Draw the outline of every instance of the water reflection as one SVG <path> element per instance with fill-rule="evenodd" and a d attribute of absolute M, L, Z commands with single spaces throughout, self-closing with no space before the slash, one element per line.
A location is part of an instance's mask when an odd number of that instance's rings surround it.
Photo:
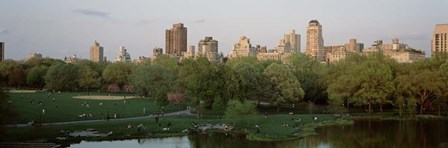
<path fill-rule="evenodd" d="M 96 148 L 100 147 L 115 148 L 140 148 L 144 147 L 165 148 L 190 148 L 189 139 L 185 136 L 186 137 L 178 137 L 162 138 L 140 139 L 129 140 L 107 141 L 94 142 L 88 141 L 90 142 L 82 141 L 82 142 L 78 144 L 74 144 L 70 145 L 70 147 L 77 148 Z"/>
<path fill-rule="evenodd" d="M 245 137 L 241 135 L 231 135 L 217 134 L 209 135 L 204 134 L 200 135 L 192 136 L 187 136 L 190 141 L 191 147 L 200 148 L 214 148 L 218 147 L 229 148 L 260 148 L 264 147 L 275 148 L 295 148 L 299 147 L 299 143 L 300 144 L 298 140 L 287 141 L 275 142 L 259 142 L 249 141 L 245 140 Z"/>
<path fill-rule="evenodd" d="M 395 147 L 418 148 L 422 148 L 447 147 L 448 141 L 448 122 L 443 120 L 435 121 L 392 121 L 370 120 L 363 120 L 361 121 L 356 121 L 355 126 L 345 126 L 347 127 L 335 126 L 318 129 L 317 132 L 319 135 L 306 138 L 309 142 L 309 146 L 313 147 L 317 147 L 318 144 L 330 145 L 332 147 Z"/>
<path fill-rule="evenodd" d="M 392 121 L 370 120 L 355 121 L 355 125 L 349 126 L 333 126 L 319 129 L 316 131 L 318 135 L 308 137 L 298 140 L 275 142 L 259 142 L 247 141 L 244 136 L 240 135 L 208 134 L 202 134 L 179 137 L 130 140 L 119 141 L 83 142 L 69 146 L 72 147 L 106 147 L 110 148 L 119 147 L 133 148 L 133 147 L 182 148 L 187 148 L 191 147 L 198 148 L 257 148 L 265 147 L 274 148 L 295 148 L 300 147 L 335 148 L 344 147 L 342 148 L 375 147 L 392 147 L 421 148 L 448 147 L 448 122 L 444 120 L 436 121 Z M 447 143 L 444 145 L 441 143 Z"/>

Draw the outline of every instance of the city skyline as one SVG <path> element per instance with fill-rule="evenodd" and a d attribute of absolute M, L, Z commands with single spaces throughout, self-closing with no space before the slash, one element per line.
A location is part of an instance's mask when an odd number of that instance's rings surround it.
<path fill-rule="evenodd" d="M 322 1 L 252 1 L 220 1 L 214 2 L 216 7 L 212 7 L 202 1 L 154 1 L 150 2 L 142 1 L 133 1 L 129 2 L 119 1 L 55 1 L 51 0 L 37 1 L 21 1 L 5 0 L 0 3 L 0 42 L 5 42 L 5 59 L 24 60 L 31 53 L 40 53 L 45 57 L 62 59 L 67 56 L 76 55 L 81 58 L 88 59 L 90 46 L 94 40 L 98 40 L 104 48 L 104 56 L 112 60 L 116 55 L 117 49 L 121 46 L 126 46 L 129 53 L 135 57 L 152 55 L 152 49 L 156 47 L 165 47 L 165 29 L 170 28 L 175 23 L 184 23 L 188 29 L 188 45 L 195 45 L 206 36 L 211 36 L 219 42 L 219 51 L 228 56 L 234 43 L 242 36 L 246 36 L 251 39 L 251 44 L 266 46 L 270 49 L 275 48 L 285 32 L 294 28 L 297 34 L 306 35 L 306 28 L 310 20 L 318 20 L 323 26 L 324 46 L 344 44 L 347 40 L 354 38 L 368 47 L 376 40 L 383 40 L 388 41 L 395 37 L 407 43 L 414 48 L 424 50 L 427 56 L 430 55 L 432 35 L 436 24 L 443 24 L 448 23 L 448 11 L 443 7 L 448 5 L 448 1 L 444 0 L 427 2 L 415 0 L 406 0 L 389 1 L 385 0 L 361 2 L 353 0 L 345 0 L 334 2 Z M 305 49 L 306 40 L 301 40 L 301 49 Z"/>

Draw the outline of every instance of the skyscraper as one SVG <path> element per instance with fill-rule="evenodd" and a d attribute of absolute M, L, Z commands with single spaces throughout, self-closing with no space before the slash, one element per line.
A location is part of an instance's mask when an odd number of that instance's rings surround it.
<path fill-rule="evenodd" d="M 291 49 L 290 53 L 291 52 L 296 53 L 300 53 L 301 49 L 301 45 L 300 43 L 301 39 L 300 38 L 300 34 L 296 34 L 294 29 L 289 32 L 289 33 L 284 35 L 284 38 L 285 42 L 289 42 Z"/>
<path fill-rule="evenodd" d="M 447 44 L 448 40 L 447 38 L 448 30 L 448 24 L 437 24 L 435 29 L 434 32 L 431 47 L 431 51 L 434 52 L 448 52 Z"/>
<path fill-rule="evenodd" d="M 173 28 L 169 29 L 166 30 L 166 54 L 176 55 L 177 56 L 182 56 L 182 52 L 186 52 L 187 50 L 187 28 L 181 23 L 176 23 L 178 24 L 173 24 Z"/>
<path fill-rule="evenodd" d="M 229 57 L 230 59 L 243 57 L 254 56 L 254 58 L 257 54 L 257 49 L 251 46 L 253 45 L 250 43 L 250 39 L 245 36 L 241 36 L 239 42 L 235 43 L 232 50 L 229 55 Z"/>
<path fill-rule="evenodd" d="M 3 61 L 4 61 L 4 42 L 0 42 L 0 62 Z"/>
<path fill-rule="evenodd" d="M 104 60 L 103 51 L 103 47 L 101 47 L 99 43 L 95 40 L 95 41 L 91 48 L 90 49 L 90 60 L 94 62 L 103 62 Z"/>
<path fill-rule="evenodd" d="M 213 37 L 205 37 L 204 39 L 199 41 L 198 46 L 198 55 L 206 57 L 211 61 L 216 63 L 220 61 L 221 57 L 222 58 L 218 52 L 218 41 L 213 39 Z"/>
<path fill-rule="evenodd" d="M 322 34 L 322 27 L 317 20 L 312 20 L 309 22 L 309 26 L 307 28 L 307 34 L 306 49 L 305 54 L 313 59 L 315 59 L 322 62 L 323 61 L 325 61 L 325 55 L 324 42 Z"/>
<path fill-rule="evenodd" d="M 120 46 L 120 49 L 118 54 L 116 58 L 115 59 L 116 62 L 131 62 L 131 58 L 129 53 L 128 53 L 126 48 L 124 46 Z"/>
<path fill-rule="evenodd" d="M 276 49 L 278 53 L 300 53 L 300 35 L 295 33 L 295 31 L 294 29 L 290 31 L 289 30 L 288 34 L 285 34 L 283 39 L 281 39 L 279 44 Z"/>
<path fill-rule="evenodd" d="M 218 51 L 218 41 L 214 40 L 213 37 L 205 37 L 205 39 L 199 41 L 198 46 L 198 50 L 199 54 L 203 54 L 203 55 L 214 52 L 215 53 L 219 52 Z"/>

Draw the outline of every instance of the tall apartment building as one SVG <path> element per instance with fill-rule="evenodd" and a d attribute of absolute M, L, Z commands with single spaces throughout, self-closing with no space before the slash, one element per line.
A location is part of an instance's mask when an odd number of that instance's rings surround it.
<path fill-rule="evenodd" d="M 285 34 L 283 39 L 281 39 L 279 44 L 275 49 L 267 51 L 266 47 L 261 47 L 257 46 L 257 52 L 258 50 L 257 59 L 260 60 L 268 60 L 284 62 L 293 54 L 291 53 L 300 53 L 300 35 L 295 33 L 295 30 L 291 30 L 288 34 Z"/>
<path fill-rule="evenodd" d="M 371 47 L 363 49 L 362 54 L 366 55 L 367 54 L 374 52 L 381 52 L 385 55 L 390 57 L 395 60 L 399 63 L 411 63 L 417 61 L 426 59 L 425 58 L 425 53 L 421 50 L 416 49 L 412 48 L 408 45 L 403 43 L 400 43 L 398 38 L 393 38 L 391 44 L 386 44 L 381 40 L 376 40 Z"/>
<path fill-rule="evenodd" d="M 322 27 L 317 20 L 311 20 L 307 28 L 307 37 L 305 54 L 313 59 L 315 59 L 321 62 L 324 61 L 325 61 L 325 55 L 324 42 L 322 34 Z"/>
<path fill-rule="evenodd" d="M 154 47 L 156 48 L 153 48 L 153 57 L 155 57 L 163 54 L 163 49 L 158 47 Z"/>
<path fill-rule="evenodd" d="M 218 52 L 218 41 L 214 40 L 213 37 L 205 37 L 205 39 L 199 41 L 198 46 L 198 54 L 206 54 L 212 52 Z"/>
<path fill-rule="evenodd" d="M 199 41 L 198 46 L 198 56 L 203 56 L 208 58 L 209 60 L 210 61 L 216 63 L 220 61 L 221 61 L 222 55 L 219 53 L 218 48 L 218 41 L 213 39 L 213 37 L 205 37 L 204 39 Z"/>
<path fill-rule="evenodd" d="M 104 58 L 103 52 L 104 54 L 103 47 L 95 40 L 94 44 L 91 46 L 90 51 L 90 60 L 94 62 L 101 62 L 105 61 Z"/>
<path fill-rule="evenodd" d="M 431 49 L 432 52 L 448 52 L 447 44 L 448 38 L 447 40 L 448 34 L 448 24 L 437 24 L 434 31 L 432 40 Z"/>
<path fill-rule="evenodd" d="M 176 23 L 178 24 L 173 24 L 173 28 L 169 29 L 166 30 L 166 47 L 165 49 L 167 54 L 178 56 L 182 56 L 182 52 L 186 52 L 187 50 L 187 28 L 181 23 Z"/>
<path fill-rule="evenodd" d="M 189 47 L 188 45 L 188 48 L 186 52 L 182 52 L 182 55 L 181 60 L 187 59 L 191 59 L 194 58 L 196 53 L 195 52 L 195 47 L 194 45 L 190 45 Z"/>
<path fill-rule="evenodd" d="M 348 55 L 356 53 L 361 53 L 364 48 L 364 44 L 362 43 L 358 43 L 356 39 L 350 39 L 349 42 L 343 45 L 337 45 L 329 46 L 325 46 L 325 53 L 326 57 L 325 61 L 328 63 L 331 63 L 340 61 L 345 59 Z"/>
<path fill-rule="evenodd" d="M 300 53 L 301 51 L 301 39 L 300 34 L 296 34 L 294 29 L 290 31 L 289 30 L 288 34 L 285 34 L 284 37 L 284 41 L 285 43 L 289 43 L 289 45 L 291 49 L 289 52 L 296 53 Z"/>
<path fill-rule="evenodd" d="M 232 50 L 230 53 L 229 58 L 231 59 L 241 57 L 256 56 L 257 52 L 257 49 L 251 46 L 250 39 L 245 36 L 241 36 L 239 42 L 235 44 L 234 45 Z"/>
<path fill-rule="evenodd" d="M 126 48 L 124 46 L 120 46 L 120 49 L 116 58 L 115 59 L 116 62 L 131 62 L 131 58 L 129 53 L 128 53 Z"/>
<path fill-rule="evenodd" d="M 0 42 L 0 62 L 3 61 L 4 61 L 4 42 Z"/>

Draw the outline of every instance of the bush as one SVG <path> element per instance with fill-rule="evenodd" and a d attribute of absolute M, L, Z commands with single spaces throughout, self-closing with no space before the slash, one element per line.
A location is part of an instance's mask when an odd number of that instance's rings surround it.
<path fill-rule="evenodd" d="M 232 119 L 230 120 L 237 119 L 242 119 L 250 117 L 255 115 L 256 113 L 256 108 L 255 104 L 246 101 L 232 100 L 234 101 L 230 101 L 224 116 L 227 119 Z"/>

